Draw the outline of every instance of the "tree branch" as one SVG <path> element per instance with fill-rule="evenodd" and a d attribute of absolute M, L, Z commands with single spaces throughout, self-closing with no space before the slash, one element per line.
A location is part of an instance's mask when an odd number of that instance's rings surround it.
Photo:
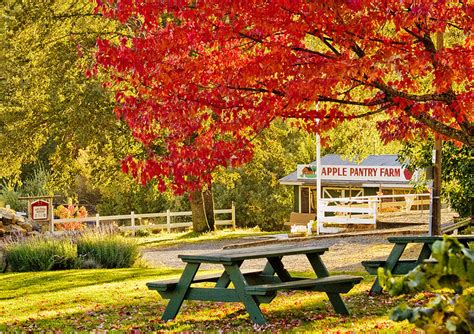
<path fill-rule="evenodd" d="M 289 49 L 296 51 L 309 53 L 315 55 L 316 55 L 329 59 L 335 58 L 331 56 L 317 51 L 301 47 L 291 47 L 290 45 Z M 261 43 L 262 44 L 264 43 L 264 39 L 259 38 L 240 32 L 238 34 L 243 37 L 251 40 L 257 43 Z"/>
<path fill-rule="evenodd" d="M 388 97 L 400 97 L 409 100 L 419 102 L 425 102 L 434 101 L 443 102 L 449 105 L 454 100 L 456 96 L 452 91 L 439 94 L 424 94 L 422 95 L 410 94 L 396 90 L 389 86 L 379 81 L 374 83 L 374 87 L 378 88 L 384 92 Z"/>
<path fill-rule="evenodd" d="M 411 112 L 411 107 L 407 107 L 403 110 L 411 117 L 422 123 L 436 132 L 450 138 L 465 144 L 474 149 L 474 128 L 472 125 L 467 133 L 460 130 L 458 130 L 447 125 L 424 113 L 415 114 Z"/>
<path fill-rule="evenodd" d="M 334 59 L 334 57 L 317 51 L 311 50 L 306 48 L 296 47 L 291 47 L 289 48 L 295 51 L 298 51 L 303 52 L 310 53 L 314 55 L 316 55 L 329 59 Z"/>
<path fill-rule="evenodd" d="M 385 98 L 380 99 L 369 102 L 364 102 L 358 101 L 348 100 L 333 98 L 325 96 L 318 96 L 316 101 L 325 102 L 330 102 L 342 104 L 346 105 L 369 106 L 374 106 L 382 104 L 387 102 L 387 99 Z M 265 88 L 242 87 L 232 86 L 226 86 L 226 88 L 230 89 L 260 93 L 270 93 L 281 97 L 285 97 L 284 92 L 275 89 L 269 90 Z M 305 101 L 309 101 L 308 99 L 304 99 Z"/>

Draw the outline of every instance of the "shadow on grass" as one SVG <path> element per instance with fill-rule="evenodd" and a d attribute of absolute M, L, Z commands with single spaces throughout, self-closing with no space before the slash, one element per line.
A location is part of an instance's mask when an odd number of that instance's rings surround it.
<path fill-rule="evenodd" d="M 101 284 L 120 282 L 136 278 L 143 278 L 158 279 L 162 276 L 169 275 L 178 275 L 182 271 L 178 269 L 154 269 L 132 268 L 127 268 L 123 269 L 118 269 L 72 270 L 26 273 L 9 273 L 0 275 L 0 300 L 5 300 L 17 298 L 25 294 L 30 295 L 63 291 Z M 27 292 L 21 291 L 27 288 Z"/>

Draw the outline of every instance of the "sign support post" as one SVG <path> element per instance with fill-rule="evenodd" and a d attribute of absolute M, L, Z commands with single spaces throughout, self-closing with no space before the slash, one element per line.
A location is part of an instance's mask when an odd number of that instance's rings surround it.
<path fill-rule="evenodd" d="M 316 136 L 316 160 L 317 164 L 316 169 L 317 169 L 316 174 L 316 181 L 317 179 L 316 186 L 316 225 L 317 233 L 319 236 L 320 230 L 321 225 L 322 227 L 321 207 L 321 200 L 320 202 L 321 196 L 321 150 L 319 129 L 317 129 Z M 319 100 L 316 105 L 316 111 L 319 111 Z M 316 118 L 316 124 L 319 125 L 319 118 Z"/>
<path fill-rule="evenodd" d="M 316 218 L 317 234 L 319 234 L 322 219 L 321 214 L 321 201 L 320 203 L 321 195 L 321 162 L 320 141 L 320 136 L 318 132 L 316 136 L 317 156 L 317 164 L 316 169 L 317 167 L 317 172 L 316 195 L 317 193 L 316 200 Z"/>

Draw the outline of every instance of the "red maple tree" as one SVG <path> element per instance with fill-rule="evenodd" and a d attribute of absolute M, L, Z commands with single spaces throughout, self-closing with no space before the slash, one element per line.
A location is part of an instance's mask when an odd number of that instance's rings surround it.
<path fill-rule="evenodd" d="M 107 69 L 116 85 L 117 116 L 128 123 L 136 138 L 148 148 L 146 157 L 129 157 L 124 162 L 124 169 L 131 172 L 144 182 L 157 177 L 161 189 L 171 186 L 176 193 L 198 189 L 211 180 L 211 174 L 217 166 L 237 165 L 248 161 L 252 154 L 252 140 L 277 117 L 297 119 L 299 125 L 310 131 L 323 131 L 336 125 L 343 120 L 383 113 L 389 116 L 377 125 L 384 139 L 409 138 L 417 131 L 433 131 L 444 138 L 474 147 L 473 104 L 473 2 L 438 0 L 334 0 L 316 1 L 288 0 L 254 1 L 212 0 L 168 0 L 97 0 L 97 11 L 108 18 L 119 22 L 129 28 L 130 34 L 118 40 L 98 40 L 97 64 Z M 437 47 L 435 39 L 445 35 L 444 48 Z"/>

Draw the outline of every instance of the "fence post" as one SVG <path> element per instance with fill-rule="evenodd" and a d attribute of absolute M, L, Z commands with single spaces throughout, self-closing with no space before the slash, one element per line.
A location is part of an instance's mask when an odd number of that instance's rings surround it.
<path fill-rule="evenodd" d="M 235 204 L 232 200 L 232 208 L 231 206 L 232 214 L 231 212 L 232 216 L 232 221 L 233 229 L 237 228 L 236 227 L 236 217 L 235 208 Z"/>
<path fill-rule="evenodd" d="M 370 200 L 369 198 L 369 207 L 372 209 L 373 221 L 374 226 L 376 227 L 377 223 L 377 205 L 378 201 L 376 200 Z"/>
<path fill-rule="evenodd" d="M 131 223 L 132 231 L 132 235 L 135 236 L 135 215 L 134 211 L 131 211 Z"/>
<path fill-rule="evenodd" d="M 51 216 L 49 229 L 51 234 L 52 233 L 54 232 L 54 214 L 51 215 Z"/>
<path fill-rule="evenodd" d="M 96 225 L 96 228 L 99 228 L 100 227 L 100 223 L 99 212 L 98 214 L 97 212 L 95 221 Z"/>
<path fill-rule="evenodd" d="M 170 209 L 167 209 L 166 214 L 167 214 L 166 219 L 167 217 L 167 232 L 170 233 L 171 233 L 171 220 Z"/>

